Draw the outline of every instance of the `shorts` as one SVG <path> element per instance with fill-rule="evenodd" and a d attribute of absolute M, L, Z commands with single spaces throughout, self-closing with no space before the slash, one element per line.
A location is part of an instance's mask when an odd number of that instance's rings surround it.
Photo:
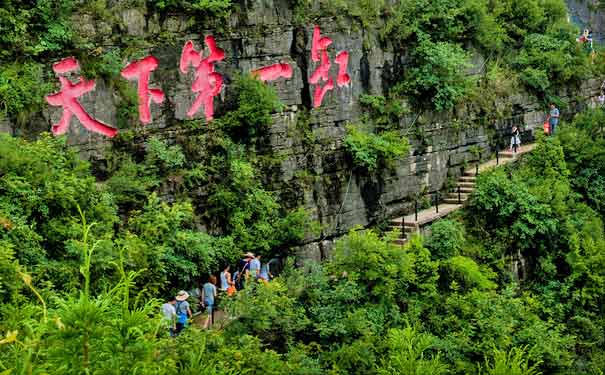
<path fill-rule="evenodd" d="M 214 310 L 214 301 L 210 302 L 211 301 L 205 301 L 205 303 L 206 309 L 208 314 L 212 314 L 213 308 Z"/>

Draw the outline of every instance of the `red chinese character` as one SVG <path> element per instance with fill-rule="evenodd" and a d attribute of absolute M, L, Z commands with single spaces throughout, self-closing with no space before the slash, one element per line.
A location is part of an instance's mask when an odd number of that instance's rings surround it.
<path fill-rule="evenodd" d="M 319 67 L 314 71 L 309 79 L 309 82 L 314 85 L 319 83 L 321 81 L 328 81 L 329 77 L 329 72 L 331 65 L 328 54 L 326 50 L 322 50 L 320 53 L 321 58 Z"/>
<path fill-rule="evenodd" d="M 186 42 L 183 48 L 180 61 L 180 69 L 183 74 L 187 74 L 190 64 L 195 68 L 195 79 L 192 85 L 192 91 L 198 94 L 187 114 L 191 119 L 198 111 L 203 104 L 206 121 L 212 121 L 214 112 L 213 101 L 214 97 L 220 93 L 222 87 L 223 79 L 221 74 L 215 72 L 214 64 L 218 61 L 224 60 L 225 56 L 224 50 L 217 47 L 213 36 L 205 36 L 205 43 L 210 51 L 209 57 L 203 58 L 203 51 L 196 51 L 192 41 Z"/>
<path fill-rule="evenodd" d="M 90 131 L 102 134 L 109 137 L 113 137 L 117 134 L 118 130 L 107 125 L 93 118 L 89 115 L 78 101 L 77 98 L 95 89 L 95 80 L 87 81 L 81 77 L 77 83 L 73 83 L 67 78 L 63 76 L 58 76 L 61 86 L 61 90 L 57 93 L 46 96 L 46 100 L 50 105 L 63 107 L 63 114 L 58 124 L 52 124 L 52 133 L 56 135 L 64 134 L 68 129 L 71 119 L 74 114 L 84 127 Z M 73 57 L 69 57 L 53 65 L 53 71 L 57 74 L 64 74 L 79 69 L 79 62 Z"/>
<path fill-rule="evenodd" d="M 153 56 L 148 56 L 140 60 L 135 61 L 127 65 L 121 72 L 122 77 L 128 80 L 138 80 L 137 87 L 139 116 L 140 120 L 143 124 L 147 124 L 151 122 L 150 106 L 152 101 L 158 104 L 162 103 L 165 98 L 164 92 L 160 89 L 149 89 L 149 83 L 151 72 L 157 68 L 159 64 L 158 60 Z"/>
<path fill-rule="evenodd" d="M 279 63 L 257 69 L 251 72 L 253 76 L 257 76 L 261 81 L 273 81 L 278 79 L 282 77 L 287 79 L 291 78 L 293 73 L 292 68 L 289 64 L 283 63 Z"/>
<path fill-rule="evenodd" d="M 330 78 L 326 84 L 323 87 L 318 85 L 315 89 L 314 96 L 314 107 L 316 108 L 320 107 L 324 97 L 326 93 L 334 88 L 334 83 L 332 78 Z"/>
<path fill-rule="evenodd" d="M 349 57 L 349 53 L 346 51 L 342 51 L 336 56 L 335 61 L 338 66 L 339 64 L 339 69 L 337 77 L 337 86 L 342 87 L 347 85 L 352 81 L 347 71 L 348 61 Z"/>
<path fill-rule="evenodd" d="M 321 31 L 319 27 L 315 26 L 312 39 L 311 56 L 312 61 L 320 63 L 316 70 L 310 75 L 309 82 L 313 85 L 317 85 L 322 81 L 328 81 L 323 87 L 316 86 L 313 97 L 314 102 L 313 104 L 314 108 L 320 107 L 324 97 L 327 92 L 334 89 L 334 81 L 329 75 L 331 65 L 327 49 L 333 42 L 329 37 L 321 37 Z M 339 68 L 336 81 L 336 84 L 340 87 L 344 86 L 350 83 L 351 79 L 347 71 L 349 53 L 346 51 L 342 51 L 336 57 L 335 61 Z"/>
<path fill-rule="evenodd" d="M 312 39 L 312 50 L 311 48 L 312 61 L 316 62 L 320 61 L 320 51 L 327 49 L 332 42 L 331 38 L 325 37 L 321 37 L 321 31 L 319 26 L 315 26 Z"/>

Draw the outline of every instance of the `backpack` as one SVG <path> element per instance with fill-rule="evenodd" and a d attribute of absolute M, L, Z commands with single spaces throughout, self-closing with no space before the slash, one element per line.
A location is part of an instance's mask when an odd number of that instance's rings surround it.
<path fill-rule="evenodd" d="M 187 311 L 183 312 L 182 312 L 180 308 L 181 304 L 184 301 L 178 301 L 176 305 L 177 321 L 177 323 L 181 323 L 184 324 L 187 322 L 188 318 Z"/>

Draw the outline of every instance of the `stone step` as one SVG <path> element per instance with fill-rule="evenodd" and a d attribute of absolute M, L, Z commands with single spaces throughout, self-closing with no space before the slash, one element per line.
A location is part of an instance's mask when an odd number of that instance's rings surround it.
<path fill-rule="evenodd" d="M 473 174 L 473 176 L 463 176 L 459 177 L 459 181 L 462 182 L 473 182 L 473 184 L 476 180 L 476 178 Z"/>
<path fill-rule="evenodd" d="M 474 188 L 476 184 L 475 184 L 474 180 L 473 182 L 463 181 L 459 181 L 457 184 L 457 186 L 460 186 L 461 188 L 465 187 Z"/>
<path fill-rule="evenodd" d="M 407 233 L 414 233 L 418 232 L 418 228 L 416 227 L 405 226 L 404 228 L 404 232 Z"/>
<path fill-rule="evenodd" d="M 510 151 L 504 151 L 499 153 L 499 157 L 505 159 L 513 159 L 516 155 L 516 154 Z"/>
<path fill-rule="evenodd" d="M 448 198 L 453 198 L 458 199 L 458 195 L 459 196 L 457 192 L 451 192 L 445 197 Z M 461 192 L 460 195 L 460 199 L 463 200 L 467 199 L 469 197 L 470 193 Z"/>
<path fill-rule="evenodd" d="M 464 204 L 467 199 L 461 197 L 461 202 L 459 202 L 457 197 L 455 198 L 447 198 L 443 200 L 443 203 L 448 204 Z"/>
<path fill-rule="evenodd" d="M 466 177 L 471 177 L 475 178 L 476 177 L 475 170 L 474 168 L 473 170 L 469 170 L 464 172 L 463 176 Z"/>
<path fill-rule="evenodd" d="M 465 193 L 469 194 L 473 192 L 474 191 L 474 187 L 461 187 L 460 190 L 461 193 Z M 457 194 L 457 191 L 454 193 Z"/>
<path fill-rule="evenodd" d="M 403 227 L 403 231 L 406 233 L 413 233 L 418 231 L 418 228 L 415 226 L 407 226 L 407 225 Z M 389 231 L 398 233 L 402 233 L 402 228 L 399 224 L 398 226 L 389 226 Z"/>
<path fill-rule="evenodd" d="M 407 241 L 407 239 L 403 239 L 399 238 L 400 239 L 396 239 L 391 243 L 398 245 L 404 245 Z"/>
<path fill-rule="evenodd" d="M 402 225 L 403 217 L 397 217 L 399 218 L 391 219 L 390 224 L 392 226 L 398 226 L 400 227 Z"/>

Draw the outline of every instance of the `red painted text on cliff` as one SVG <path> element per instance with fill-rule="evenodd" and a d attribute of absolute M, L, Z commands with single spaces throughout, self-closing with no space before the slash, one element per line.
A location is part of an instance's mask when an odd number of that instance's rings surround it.
<path fill-rule="evenodd" d="M 137 60 L 127 65 L 121 72 L 122 77 L 128 80 L 137 80 L 137 86 L 139 118 L 143 124 L 147 124 L 151 122 L 150 106 L 152 101 L 158 104 L 162 103 L 165 98 L 164 92 L 160 89 L 155 89 L 149 88 L 149 83 L 151 72 L 155 70 L 158 66 L 158 60 L 153 56 L 148 56 L 140 60 Z"/>
<path fill-rule="evenodd" d="M 308 80 L 312 85 L 316 85 L 313 97 L 313 104 L 314 108 L 320 107 L 324 97 L 327 92 L 334 89 L 334 81 L 329 75 L 331 64 L 327 49 L 333 42 L 330 38 L 321 36 L 321 31 L 319 27 L 315 26 L 312 39 L 311 58 L 313 62 L 319 62 L 319 65 Z M 342 51 L 336 57 L 335 62 L 339 66 L 336 83 L 340 87 L 348 85 L 352 80 L 347 72 L 347 68 L 349 55 L 348 51 Z M 319 85 L 321 81 L 327 81 L 323 86 Z"/>
<path fill-rule="evenodd" d="M 46 96 L 47 102 L 53 106 L 62 106 L 63 112 L 60 121 L 56 124 L 52 124 L 52 132 L 56 135 L 64 134 L 68 129 L 71 118 L 75 115 L 85 128 L 90 131 L 102 134 L 109 137 L 116 136 L 117 130 L 91 117 L 77 100 L 80 96 L 95 89 L 95 80 L 88 81 L 81 77 L 78 82 L 74 83 L 60 74 L 65 74 L 79 69 L 79 63 L 75 58 L 69 57 L 53 65 L 53 71 L 57 74 L 61 85 L 61 90 L 57 93 Z"/>
<path fill-rule="evenodd" d="M 223 50 L 217 47 L 213 36 L 205 36 L 205 42 L 210 52 L 208 57 L 203 58 L 203 50 L 196 51 L 192 41 L 186 42 L 183 48 L 180 61 L 180 69 L 183 74 L 187 74 L 190 64 L 195 70 L 195 78 L 191 89 L 198 94 L 186 115 L 192 118 L 203 104 L 206 121 L 212 121 L 214 113 L 214 97 L 220 93 L 223 82 L 222 74 L 215 72 L 214 63 L 224 60 L 225 54 Z"/>
<path fill-rule="evenodd" d="M 280 78 L 284 78 L 288 79 L 292 77 L 293 72 L 292 68 L 289 64 L 285 63 L 279 63 L 260 68 L 252 71 L 251 74 L 257 77 L 262 81 L 272 81 L 276 80 Z"/>

